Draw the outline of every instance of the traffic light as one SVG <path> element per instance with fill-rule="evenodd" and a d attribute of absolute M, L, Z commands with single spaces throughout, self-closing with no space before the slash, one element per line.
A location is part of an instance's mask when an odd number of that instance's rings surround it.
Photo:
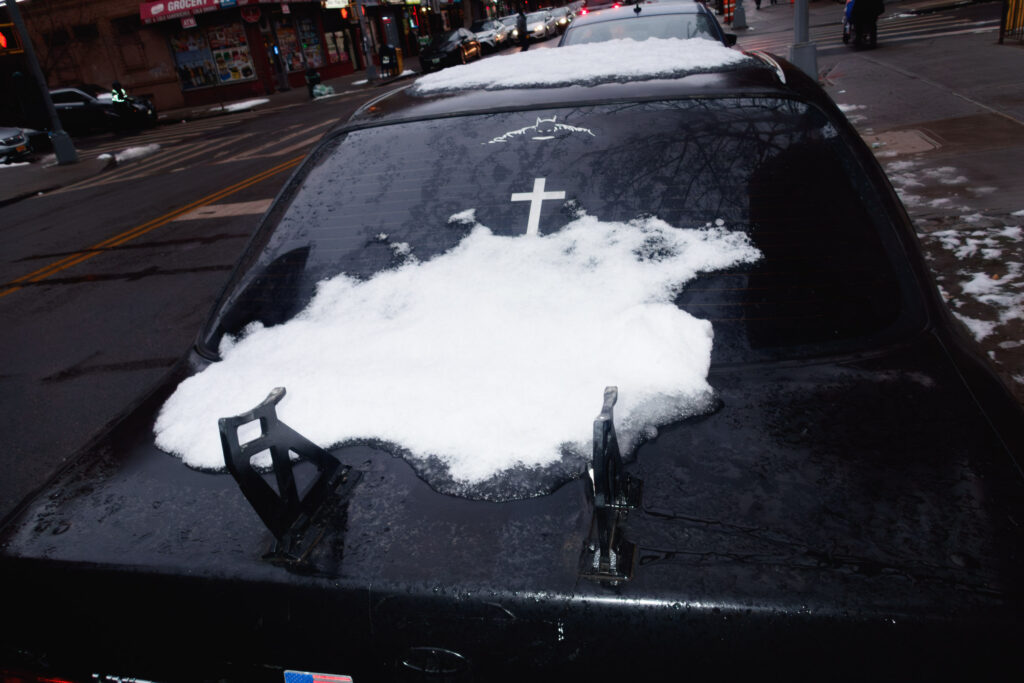
<path fill-rule="evenodd" d="M 0 24 L 0 55 L 19 54 L 24 52 L 19 35 L 13 23 Z"/>

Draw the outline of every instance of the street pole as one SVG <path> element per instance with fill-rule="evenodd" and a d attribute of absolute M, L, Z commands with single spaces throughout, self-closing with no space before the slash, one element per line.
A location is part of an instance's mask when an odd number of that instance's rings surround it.
<path fill-rule="evenodd" d="M 365 14 L 365 9 L 364 0 L 359 0 L 357 6 L 357 11 L 364 51 L 364 57 L 366 64 L 366 70 L 367 80 L 372 81 L 377 80 L 377 70 L 373 60 L 373 52 L 369 27 Z"/>
<path fill-rule="evenodd" d="M 794 19 L 794 43 L 790 48 L 790 55 L 789 60 L 813 79 L 817 80 L 817 70 L 816 45 L 809 41 L 809 13 L 808 0 L 796 0 Z"/>
<path fill-rule="evenodd" d="M 21 40 L 30 72 L 37 84 L 45 105 L 49 119 L 51 133 L 50 137 L 58 164 L 63 165 L 77 163 L 79 159 L 69 135 L 63 130 L 50 96 L 47 83 L 39 66 L 30 37 L 18 10 L 16 0 L 7 0 L 6 6 L 11 19 L 20 35 Z"/>
<path fill-rule="evenodd" d="M 748 27 L 745 16 L 745 10 L 743 6 L 743 0 L 737 0 L 736 7 L 734 13 L 732 27 L 734 30 L 739 29 L 747 29 Z"/>

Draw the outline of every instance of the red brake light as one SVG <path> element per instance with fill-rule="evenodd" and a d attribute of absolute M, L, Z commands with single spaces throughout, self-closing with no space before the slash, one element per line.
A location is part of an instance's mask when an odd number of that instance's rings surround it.
<path fill-rule="evenodd" d="M 0 680 L 4 683 L 76 683 L 68 679 L 44 676 L 18 671 L 0 670 Z"/>

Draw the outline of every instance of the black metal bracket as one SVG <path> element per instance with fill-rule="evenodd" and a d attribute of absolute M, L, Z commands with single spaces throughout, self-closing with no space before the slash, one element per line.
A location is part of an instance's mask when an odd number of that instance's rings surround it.
<path fill-rule="evenodd" d="M 248 501 L 277 540 L 270 554 L 295 559 L 305 528 L 343 484 L 347 489 L 358 480 L 359 474 L 344 466 L 330 453 L 307 439 L 277 418 L 276 407 L 287 392 L 282 386 L 271 391 L 265 400 L 251 411 L 232 417 L 222 418 L 218 421 L 225 463 Z M 318 472 L 303 496 L 299 495 L 291 452 L 314 465 Z M 277 487 L 276 492 L 251 463 L 252 456 L 265 451 L 270 451 L 271 464 Z M 239 441 L 238 428 L 259 420 L 261 435 L 243 444 Z"/>
<path fill-rule="evenodd" d="M 639 508 L 642 492 L 642 481 L 625 472 L 614 426 L 613 408 L 618 399 L 617 387 L 611 386 L 605 389 L 602 409 L 593 426 L 593 447 L 594 519 L 591 535 L 583 554 L 581 571 L 584 576 L 598 580 L 615 582 L 627 580 L 632 576 L 636 555 L 636 545 L 623 538 L 621 526 L 629 510 Z"/>

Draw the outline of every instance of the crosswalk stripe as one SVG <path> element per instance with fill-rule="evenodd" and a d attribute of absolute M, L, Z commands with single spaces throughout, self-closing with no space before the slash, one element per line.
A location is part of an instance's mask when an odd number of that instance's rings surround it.
<path fill-rule="evenodd" d="M 998 29 L 999 19 L 971 20 L 960 17 L 903 17 L 879 23 L 879 42 L 902 42 L 975 32 L 985 32 Z M 742 36 L 738 42 L 739 48 L 747 50 L 757 50 L 778 51 L 787 48 L 792 42 L 793 36 L 789 31 L 762 36 Z M 840 21 L 833 25 L 812 27 L 809 38 L 820 48 L 830 48 L 845 45 L 842 41 L 842 25 Z"/>
<path fill-rule="evenodd" d="M 217 218 L 250 215 L 259 215 L 264 213 L 273 200 L 269 198 L 252 201 L 222 204 L 213 204 L 198 208 L 173 219 L 175 221 L 180 221 Z"/>
<path fill-rule="evenodd" d="M 149 158 L 113 171 L 100 177 L 62 188 L 60 191 L 79 190 L 111 184 L 153 175 L 173 165 L 184 162 L 201 155 L 207 155 L 223 147 L 234 144 L 240 139 L 248 136 L 231 136 L 211 145 L 204 145 L 197 147 L 187 147 L 173 151 L 161 151 Z"/>

